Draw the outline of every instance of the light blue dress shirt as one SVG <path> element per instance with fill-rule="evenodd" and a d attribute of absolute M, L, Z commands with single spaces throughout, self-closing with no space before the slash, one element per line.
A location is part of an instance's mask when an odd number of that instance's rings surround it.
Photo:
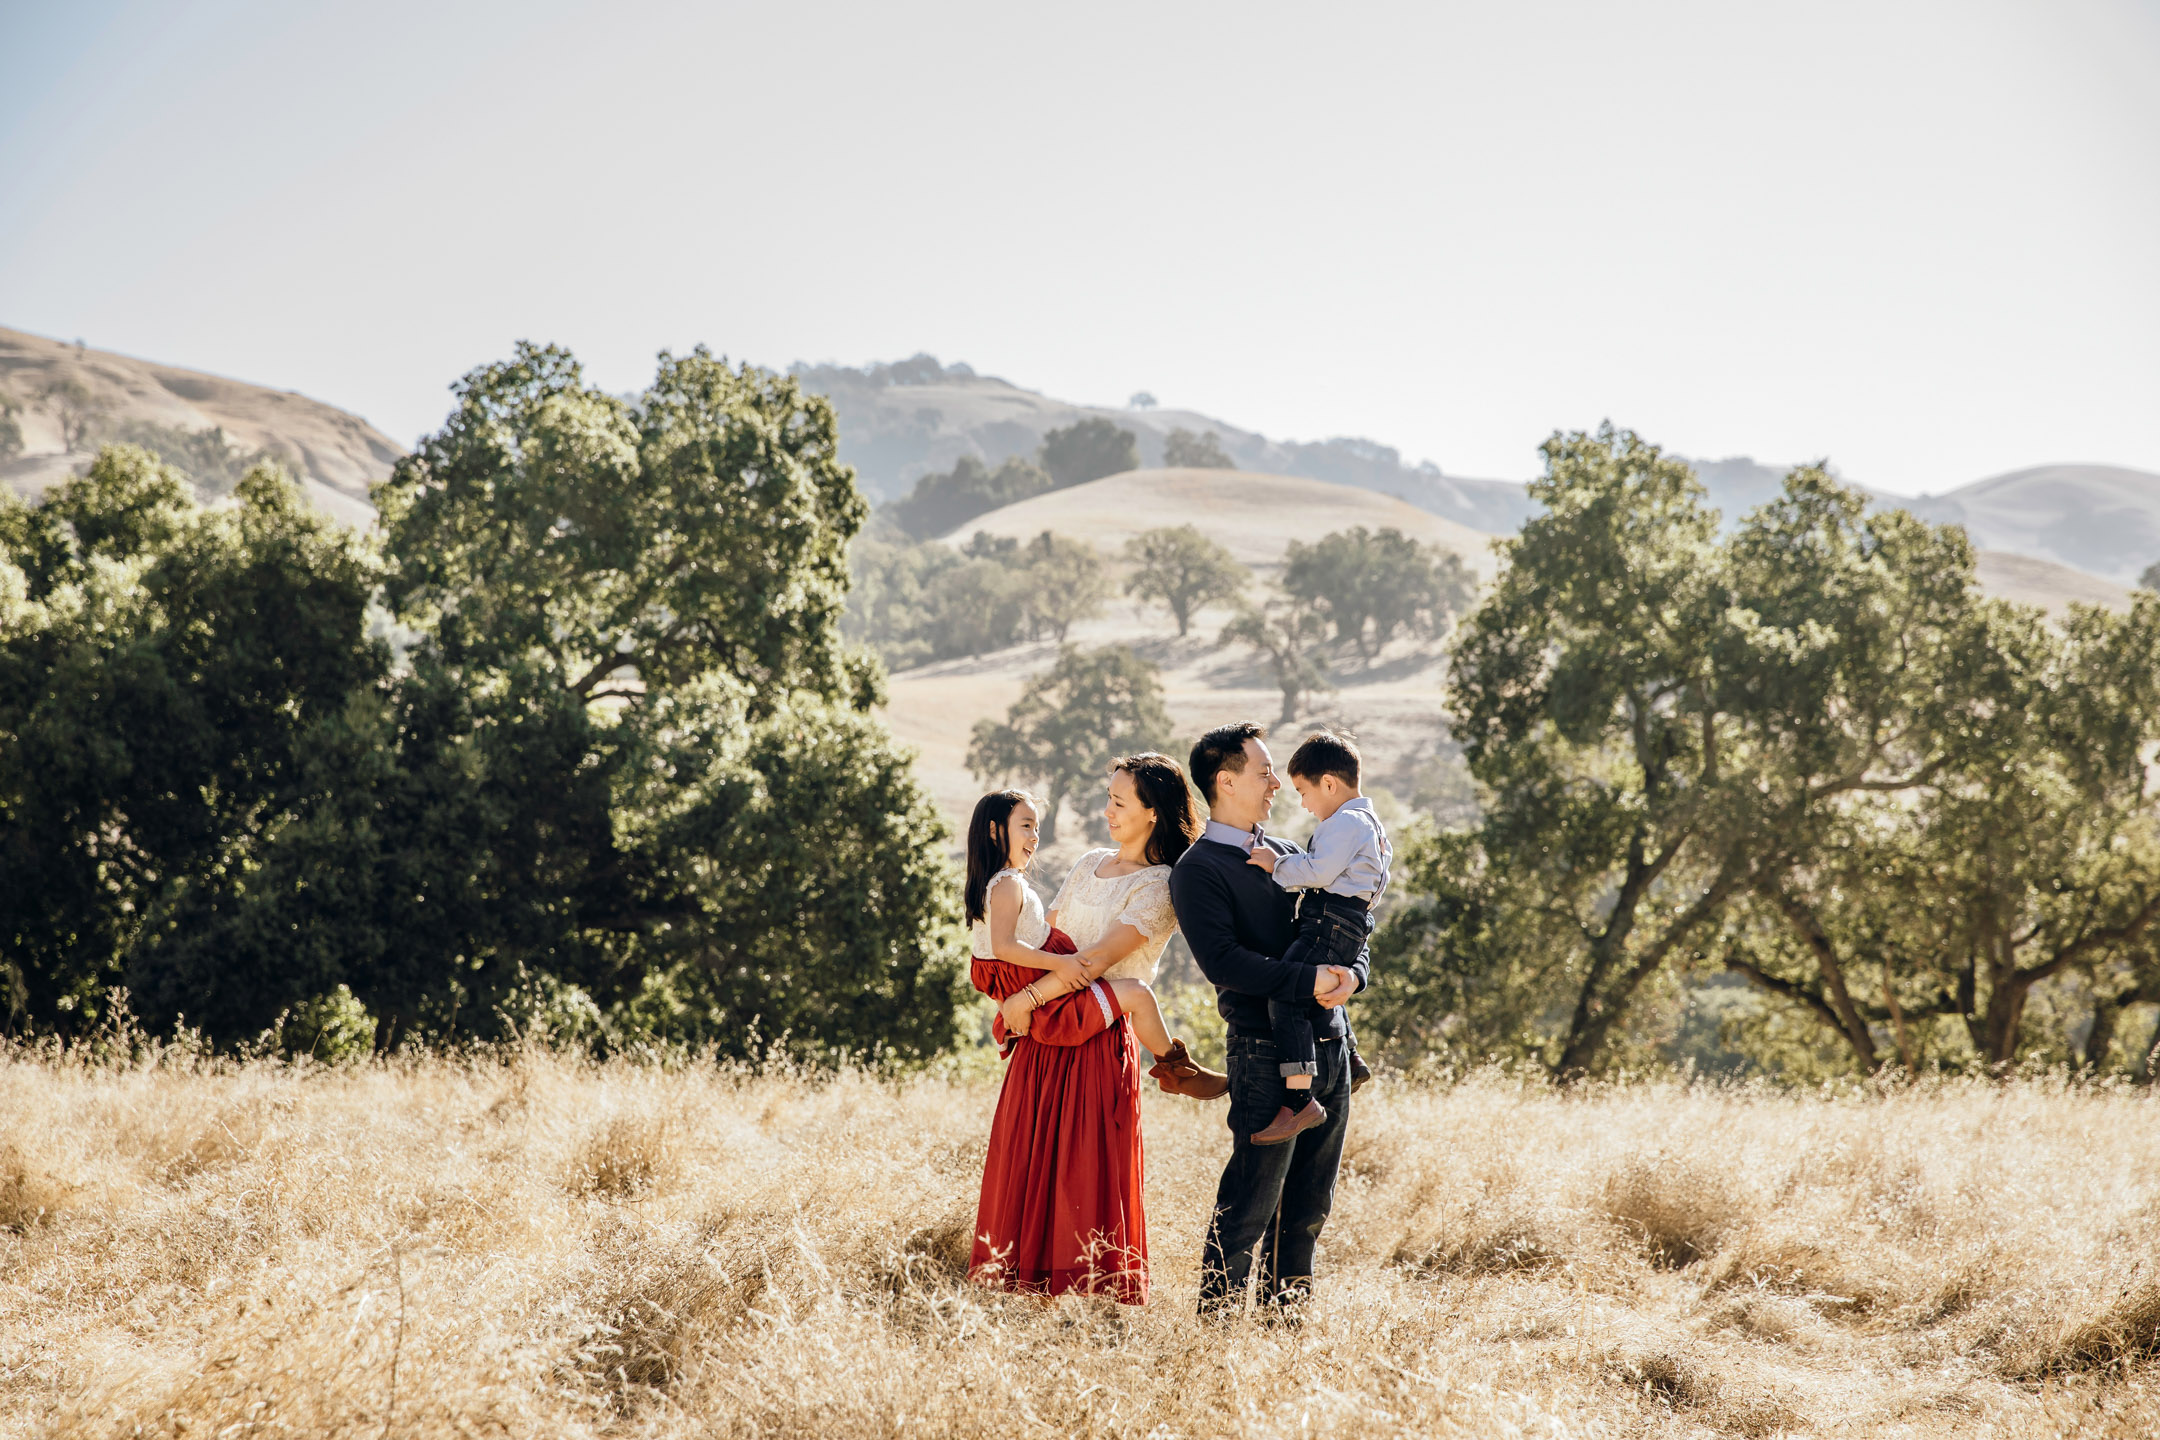
<path fill-rule="evenodd" d="M 1240 829 L 1211 819 L 1206 822 L 1202 838 L 1238 849 L 1249 854 L 1257 842 L 1259 832 Z"/>
<path fill-rule="evenodd" d="M 1284 856 L 1277 860 L 1272 877 L 1284 889 L 1319 889 L 1335 895 L 1364 899 L 1369 906 L 1378 902 L 1387 885 L 1392 851 L 1386 832 L 1367 798 L 1359 797 L 1346 801 L 1316 829 L 1303 854 Z"/>

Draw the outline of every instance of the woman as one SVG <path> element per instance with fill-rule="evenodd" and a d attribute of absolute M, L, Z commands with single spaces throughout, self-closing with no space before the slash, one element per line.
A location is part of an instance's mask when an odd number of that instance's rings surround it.
<path fill-rule="evenodd" d="M 1117 1015 L 1114 1023 L 1076 1044 L 1056 1044 L 1047 1024 L 1042 1038 L 1018 1041 L 1002 1086 L 986 1159 L 969 1273 L 982 1284 L 1051 1296 L 1069 1291 L 1108 1295 L 1125 1304 L 1145 1304 L 1148 1282 L 1138 1047 L 1129 1016 Z M 1168 894 L 1169 869 L 1199 833 L 1183 771 L 1160 754 L 1138 754 L 1115 762 L 1104 813 L 1114 846 L 1083 854 L 1058 894 L 1047 920 L 1075 943 L 1088 976 L 1150 981 L 1176 922 Z"/>

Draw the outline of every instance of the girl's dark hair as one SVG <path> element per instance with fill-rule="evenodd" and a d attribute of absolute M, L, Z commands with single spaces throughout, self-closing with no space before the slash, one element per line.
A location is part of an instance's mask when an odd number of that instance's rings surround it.
<path fill-rule="evenodd" d="M 987 794 L 979 799 L 969 822 L 966 840 L 966 878 L 964 892 L 964 909 L 969 925 L 987 918 L 987 888 L 994 875 L 1010 866 L 1010 815 L 1020 803 L 1036 804 L 1034 797 L 1024 790 L 1007 789 Z"/>
<path fill-rule="evenodd" d="M 1184 774 L 1171 759 L 1156 752 L 1141 752 L 1118 759 L 1111 767 L 1113 773 L 1121 772 L 1131 777 L 1139 804 L 1155 813 L 1155 824 L 1143 856 L 1150 865 L 1174 865 L 1201 833 Z"/>

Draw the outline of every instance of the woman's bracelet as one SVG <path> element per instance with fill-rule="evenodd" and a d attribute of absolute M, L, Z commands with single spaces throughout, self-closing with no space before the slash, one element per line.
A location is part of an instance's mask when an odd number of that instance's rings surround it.
<path fill-rule="evenodd" d="M 1024 988 L 1025 993 L 1030 997 L 1037 1009 L 1045 1003 L 1035 987 L 1035 982 L 1031 981 Z"/>

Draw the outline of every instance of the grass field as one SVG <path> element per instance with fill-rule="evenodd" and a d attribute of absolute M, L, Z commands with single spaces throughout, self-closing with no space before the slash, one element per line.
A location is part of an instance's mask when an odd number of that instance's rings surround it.
<path fill-rule="evenodd" d="M 2160 1128 L 2147 1095 L 2031 1081 L 1833 1097 L 1655 1084 L 1560 1093 L 1490 1075 L 1447 1086 L 1385 1081 L 1361 1097 L 1314 1317 L 1302 1331 L 1202 1326 L 1191 1315 L 1199 1232 L 1226 1141 L 1219 1108 L 1150 1093 L 1146 1110 L 1156 1303 L 1144 1310 L 996 1297 L 961 1276 L 996 1076 L 828 1077 L 576 1062 L 544 1054 L 329 1070 L 163 1063 L 98 1068 L 20 1054 L 0 1062 L 0 1434 L 86 1436 L 1034 1435 L 1213 1436 L 2150 1435 L 2160 1431 Z"/>

